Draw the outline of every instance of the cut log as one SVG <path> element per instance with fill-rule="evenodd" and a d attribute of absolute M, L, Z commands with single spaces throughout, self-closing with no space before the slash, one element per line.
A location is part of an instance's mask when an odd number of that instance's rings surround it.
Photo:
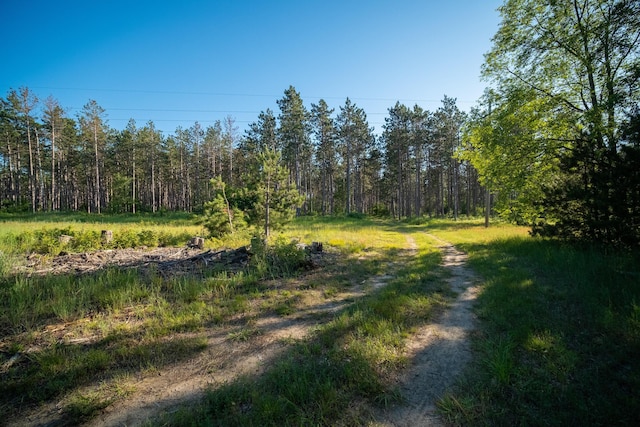
<path fill-rule="evenodd" d="M 103 244 L 108 244 L 112 242 L 113 238 L 113 231 L 111 230 L 102 230 L 101 233 L 101 240 Z"/>
<path fill-rule="evenodd" d="M 191 248 L 204 249 L 204 238 L 196 236 L 197 237 L 194 237 L 189 241 L 187 246 Z"/>

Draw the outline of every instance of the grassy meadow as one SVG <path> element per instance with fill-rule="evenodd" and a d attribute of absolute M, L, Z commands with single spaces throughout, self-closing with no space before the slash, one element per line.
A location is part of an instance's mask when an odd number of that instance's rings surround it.
<path fill-rule="evenodd" d="M 366 292 L 351 296 L 337 312 L 322 316 L 310 336 L 282 341 L 286 351 L 259 376 L 241 376 L 209 391 L 201 402 L 163 414 L 161 420 L 148 420 L 153 425 L 375 425 L 372 409 L 403 403 L 393 379 L 409 362 L 402 352 L 413 331 L 429 322 L 454 296 L 444 283 L 438 242 L 426 234 L 431 233 L 469 253 L 469 263 L 482 279 L 483 289 L 476 308 L 480 327 L 472 338 L 476 357 L 457 387 L 438 402 L 442 417 L 454 425 L 630 425 L 640 420 L 640 265 L 638 253 L 610 253 L 594 248 L 572 248 L 553 241 L 530 238 L 524 228 L 501 224 L 485 229 L 481 220 L 457 221 L 435 220 L 397 222 L 360 218 L 300 218 L 274 239 L 272 247 L 255 254 L 246 268 L 233 274 L 217 268 L 205 268 L 194 276 L 167 276 L 147 270 L 107 268 L 89 275 L 29 275 L 12 270 L 31 254 L 50 258 L 62 252 L 104 250 L 99 238 L 100 229 L 114 230 L 114 240 L 108 248 L 132 247 L 183 246 L 190 237 L 204 232 L 189 215 L 141 216 L 40 215 L 0 218 L 0 418 L 16 421 L 40 406 L 58 405 L 57 424 L 80 424 L 94 418 L 107 408 L 136 394 L 139 380 L 193 360 L 208 351 L 207 337 L 213 330 L 227 335 L 227 340 L 250 343 L 262 335 L 255 320 L 267 315 L 288 319 L 318 304 L 331 303 L 361 287 Z M 320 267 L 310 269 L 305 253 L 292 242 L 322 241 L 326 252 Z M 248 234 L 225 240 L 207 240 L 207 248 L 236 247 L 250 243 Z M 384 275 L 390 277 L 385 287 L 370 287 L 371 279 Z M 64 246 L 56 239 L 59 234 L 71 235 L 73 244 Z M 418 250 L 407 250 L 412 241 Z"/>

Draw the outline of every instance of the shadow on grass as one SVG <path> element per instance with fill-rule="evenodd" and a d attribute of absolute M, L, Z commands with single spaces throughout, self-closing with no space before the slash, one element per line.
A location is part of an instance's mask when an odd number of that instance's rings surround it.
<path fill-rule="evenodd" d="M 335 312 L 332 320 L 307 339 L 299 340 L 260 377 L 244 377 L 211 392 L 204 405 L 179 411 L 167 424 L 281 425 L 328 424 L 339 422 L 351 424 L 368 416 L 362 405 L 353 402 L 387 402 L 394 394 L 387 379 L 406 362 L 401 357 L 402 342 L 411 328 L 427 321 L 434 308 L 441 307 L 446 289 L 433 277 L 441 255 L 435 250 L 409 260 L 403 250 L 394 249 L 380 252 L 375 260 L 346 256 L 331 268 L 333 274 L 344 290 L 357 286 L 375 274 L 390 273 L 383 265 L 399 258 L 407 258 L 395 266 L 387 286 L 371 289 L 363 296 L 353 298 L 349 305 Z M 113 379 L 121 374 L 136 373 L 151 366 L 158 369 L 185 362 L 205 349 L 206 341 L 196 338 L 172 339 L 164 338 L 145 338 L 145 329 L 139 328 L 129 332 L 114 334 L 86 345 L 56 343 L 42 344 L 43 349 L 32 352 L 12 350 L 23 357 L 2 373 L 2 410 L 8 417 L 37 404 L 51 404 L 61 397 L 82 388 Z M 253 281 L 234 283 L 226 279 L 218 283 L 204 286 L 188 293 L 195 309 L 229 310 L 217 315 L 209 313 L 196 325 L 191 318 L 185 319 L 184 330 L 209 326 L 207 322 L 230 321 L 235 316 L 245 316 L 251 301 L 260 301 L 269 289 Z M 58 421 L 63 424 L 77 423 L 101 409 L 99 401 L 92 407 L 87 408 L 67 408 Z M 140 284 L 139 290 L 161 292 L 164 301 L 180 301 L 179 289 L 151 280 Z M 37 334 L 51 321 L 53 315 L 42 315 L 29 328 Z M 125 281 L 110 287 L 115 294 L 131 292 Z M 143 292 L 135 302 L 153 307 L 150 295 Z M 171 325 L 162 336 L 181 329 L 180 325 Z M 183 301 L 185 312 L 190 310 L 189 301 Z M 287 300 L 293 307 L 297 303 Z"/>
<path fill-rule="evenodd" d="M 88 344 L 71 344 L 59 343 L 21 354 L 17 362 L 1 373 L 0 394 L 0 409 L 3 419 L 9 420 L 34 406 L 57 399 L 72 391 L 91 385 L 104 383 L 118 377 L 150 369 L 162 369 L 190 358 L 207 348 L 202 338 L 192 337 L 172 339 L 154 338 L 143 338 L 145 332 L 141 328 L 134 331 L 107 336 L 99 341 Z M 70 405 L 56 417 L 47 421 L 56 425 L 66 425 L 75 424 L 85 417 L 93 415 L 93 411 L 101 409 L 103 402 L 98 398 L 94 403 L 96 408 L 86 406 L 80 411 L 74 410 L 74 406 Z"/>
<path fill-rule="evenodd" d="M 390 379 L 406 362 L 402 355 L 403 342 L 411 329 L 428 321 L 435 311 L 444 304 L 443 293 L 446 289 L 434 274 L 441 255 L 437 252 L 431 252 L 406 263 L 385 286 L 373 289 L 336 313 L 333 319 L 307 338 L 299 340 L 259 377 L 245 376 L 211 390 L 200 405 L 189 407 L 149 424 L 177 425 L 221 425 L 228 426 L 261 425 L 362 425 L 372 418 L 367 405 L 385 405 L 399 398 Z"/>
<path fill-rule="evenodd" d="M 461 392 L 443 401 L 443 407 L 449 411 L 453 422 L 465 424 L 485 423 L 495 425 L 519 424 L 524 420 L 539 425 L 635 425 L 640 424 L 640 357 L 640 308 L 640 282 L 631 279 L 639 273 L 639 254 L 607 255 L 596 249 L 579 249 L 561 245 L 556 242 L 527 238 L 501 239 L 488 244 L 465 244 L 459 246 L 470 254 L 470 263 L 486 280 L 484 290 L 479 299 L 478 314 L 485 328 L 474 344 L 479 356 Z"/>

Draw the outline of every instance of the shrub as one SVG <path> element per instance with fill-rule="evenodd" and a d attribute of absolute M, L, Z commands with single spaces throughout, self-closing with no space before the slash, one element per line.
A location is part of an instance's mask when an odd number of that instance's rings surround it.
<path fill-rule="evenodd" d="M 263 241 L 259 238 L 252 239 L 252 251 L 255 253 L 251 260 L 252 267 L 257 270 L 258 274 L 263 277 L 288 277 L 305 268 L 309 265 L 309 261 L 308 252 L 303 248 L 299 247 L 296 241 L 287 242 L 284 237 L 279 237 L 272 246 L 257 243 Z"/>

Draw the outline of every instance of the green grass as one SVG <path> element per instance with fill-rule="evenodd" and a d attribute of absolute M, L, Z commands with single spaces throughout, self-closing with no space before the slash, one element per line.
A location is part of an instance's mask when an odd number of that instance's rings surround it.
<path fill-rule="evenodd" d="M 44 219 L 0 218 L 13 228 L 0 227 L 0 418 L 10 419 L 37 405 L 56 403 L 62 411 L 57 423 L 76 424 L 92 419 L 96 414 L 135 392 L 136 379 L 159 372 L 176 363 L 187 363 L 208 349 L 207 337 L 213 327 L 235 345 L 249 345 L 265 333 L 255 323 L 260 316 L 291 318 L 305 308 L 335 300 L 359 287 L 368 291 L 322 322 L 308 337 L 283 341 L 284 353 L 259 376 L 240 377 L 210 391 L 203 401 L 148 423 L 158 425 L 366 425 L 373 420 L 369 408 L 395 405 L 402 399 L 392 380 L 407 363 L 402 353 L 407 339 L 454 297 L 443 279 L 437 242 L 424 232 L 451 242 L 469 254 L 469 263 L 484 280 L 476 309 L 481 326 L 473 336 L 474 360 L 457 387 L 439 401 L 440 413 L 453 425 L 634 425 L 640 423 L 640 263 L 639 253 L 607 253 L 596 248 L 572 248 L 553 241 L 530 238 L 525 228 L 498 223 L 485 230 L 480 220 L 397 223 L 366 218 L 300 218 L 272 241 L 272 247 L 256 257 L 246 269 L 235 274 L 214 269 L 200 271 L 196 277 L 166 277 L 158 273 L 137 274 L 135 270 L 106 269 L 92 275 L 28 277 L 10 272 L 28 246 L 13 247 L 16 236 L 70 229 L 79 235 L 108 227 L 121 234 L 152 240 L 157 229 L 177 236 L 185 229 L 197 234 L 186 218 L 104 218 L 44 215 Z M 327 264 L 313 271 L 291 239 L 306 243 L 324 242 Z M 209 247 L 248 245 L 249 235 L 208 242 Z M 384 274 L 393 277 L 384 288 L 367 287 L 371 277 Z M 407 250 L 408 237 L 418 245 L 417 254 Z"/>
<path fill-rule="evenodd" d="M 407 231 L 378 221 L 350 219 L 317 221 L 315 233 L 308 233 L 309 221 L 305 218 L 272 242 L 274 246 L 255 257 L 246 269 L 233 275 L 216 269 L 204 270 L 193 277 L 166 277 L 152 270 L 142 275 L 135 270 L 111 268 L 78 277 L 71 275 L 28 276 L 12 274 L 8 265 L 0 278 L 0 331 L 3 337 L 0 347 L 0 416 L 8 420 L 33 406 L 55 402 L 61 408 L 60 423 L 76 424 L 92 418 L 98 412 L 133 392 L 133 378 L 160 371 L 171 364 L 189 360 L 207 349 L 207 330 L 214 327 L 229 331 L 226 339 L 232 342 L 247 342 L 263 334 L 254 324 L 257 315 L 291 316 L 301 309 L 333 299 L 381 271 L 404 252 Z M 342 418 L 352 398 L 363 398 L 385 403 L 398 394 L 388 388 L 385 378 L 402 365 L 401 346 L 411 327 L 426 320 L 434 307 L 444 305 L 443 291 L 432 278 L 440 254 L 429 246 L 428 240 L 417 231 L 413 234 L 423 247 L 419 257 L 397 266 L 400 275 L 387 294 L 381 292 L 357 302 L 309 341 L 290 341 L 291 349 L 282 360 L 265 374 L 264 389 L 251 388 L 250 393 L 262 396 L 254 403 L 262 409 L 249 417 L 260 424 L 289 413 L 291 403 L 309 407 L 290 420 L 312 419 L 321 422 Z M 323 269 L 306 272 L 307 260 L 289 239 L 324 242 L 328 256 L 336 262 Z M 104 223 L 52 221 L 48 215 L 46 220 L 30 219 L 45 236 L 82 227 L 104 227 Z M 333 375 L 315 385 L 310 399 L 303 392 L 328 369 Z M 139 230 L 126 221 L 126 228 L 137 235 L 150 227 L 151 219 Z M 232 394 L 246 382 L 253 384 L 255 379 L 245 379 L 229 385 Z M 23 236 L 34 232 L 21 223 L 22 230 L 2 234 Z M 187 225 L 168 222 L 161 226 L 166 230 L 180 229 Z M 291 390 L 285 401 L 277 395 L 282 387 Z M 220 413 L 221 419 L 233 420 L 234 413 Z M 208 411 L 204 406 L 200 412 L 187 411 L 207 417 Z M 106 223 L 117 232 L 119 223 L 114 221 Z M 273 385 L 277 388 L 271 396 L 265 394 Z M 11 256 L 22 256 L 13 248 Z M 217 400 L 214 390 L 209 399 Z M 326 242 L 334 238 L 336 246 Z M 307 359 L 310 352 L 316 359 Z M 293 382 L 301 373 L 300 382 Z"/>
<path fill-rule="evenodd" d="M 202 404 L 186 408 L 149 424 L 168 425 L 214 425 L 235 426 L 256 425 L 273 426 L 296 425 L 364 425 L 371 420 L 370 405 L 383 406 L 398 403 L 401 398 L 391 379 L 407 362 L 403 355 L 403 349 L 407 338 L 415 328 L 425 324 L 435 312 L 446 304 L 446 295 L 449 291 L 438 279 L 439 251 L 425 244 L 414 258 L 403 258 L 394 278 L 388 285 L 359 299 L 329 322 L 318 329 L 310 338 L 296 341 L 287 353 L 283 356 L 260 377 L 245 377 L 211 390 Z M 367 237 L 367 247 L 376 252 L 378 261 L 397 260 L 398 252 L 406 243 L 406 233 L 391 232 L 394 227 L 389 227 L 385 232 L 377 233 L 385 243 L 376 247 L 376 237 Z M 425 243 L 427 239 L 417 230 L 413 230 L 417 243 Z M 250 331 L 235 333 L 233 339 L 243 340 Z"/>
<path fill-rule="evenodd" d="M 609 253 L 597 248 L 573 248 L 554 241 L 528 238 L 520 228 L 501 225 L 485 230 L 479 225 L 437 227 L 434 233 L 456 244 L 470 254 L 470 264 L 486 279 L 477 310 L 482 326 L 474 341 L 477 357 L 457 392 L 447 395 L 439 404 L 451 423 L 462 425 L 637 425 L 640 421 L 640 330 L 638 303 L 640 299 L 640 258 L 638 253 Z"/>
<path fill-rule="evenodd" d="M 204 233 L 203 227 L 196 224 L 196 217 L 187 214 L 155 215 L 142 214 L 138 215 L 92 215 L 77 213 L 10 214 L 0 213 L 0 252 L 9 255 L 32 253 L 55 256 L 62 252 L 83 252 L 101 249 L 170 246 L 184 246 L 190 238 Z M 104 243 L 101 238 L 101 230 L 113 230 L 113 240 L 109 243 Z M 62 235 L 72 236 L 68 243 L 61 243 L 58 238 Z M 0 273 L 2 265 L 0 258 Z"/>

